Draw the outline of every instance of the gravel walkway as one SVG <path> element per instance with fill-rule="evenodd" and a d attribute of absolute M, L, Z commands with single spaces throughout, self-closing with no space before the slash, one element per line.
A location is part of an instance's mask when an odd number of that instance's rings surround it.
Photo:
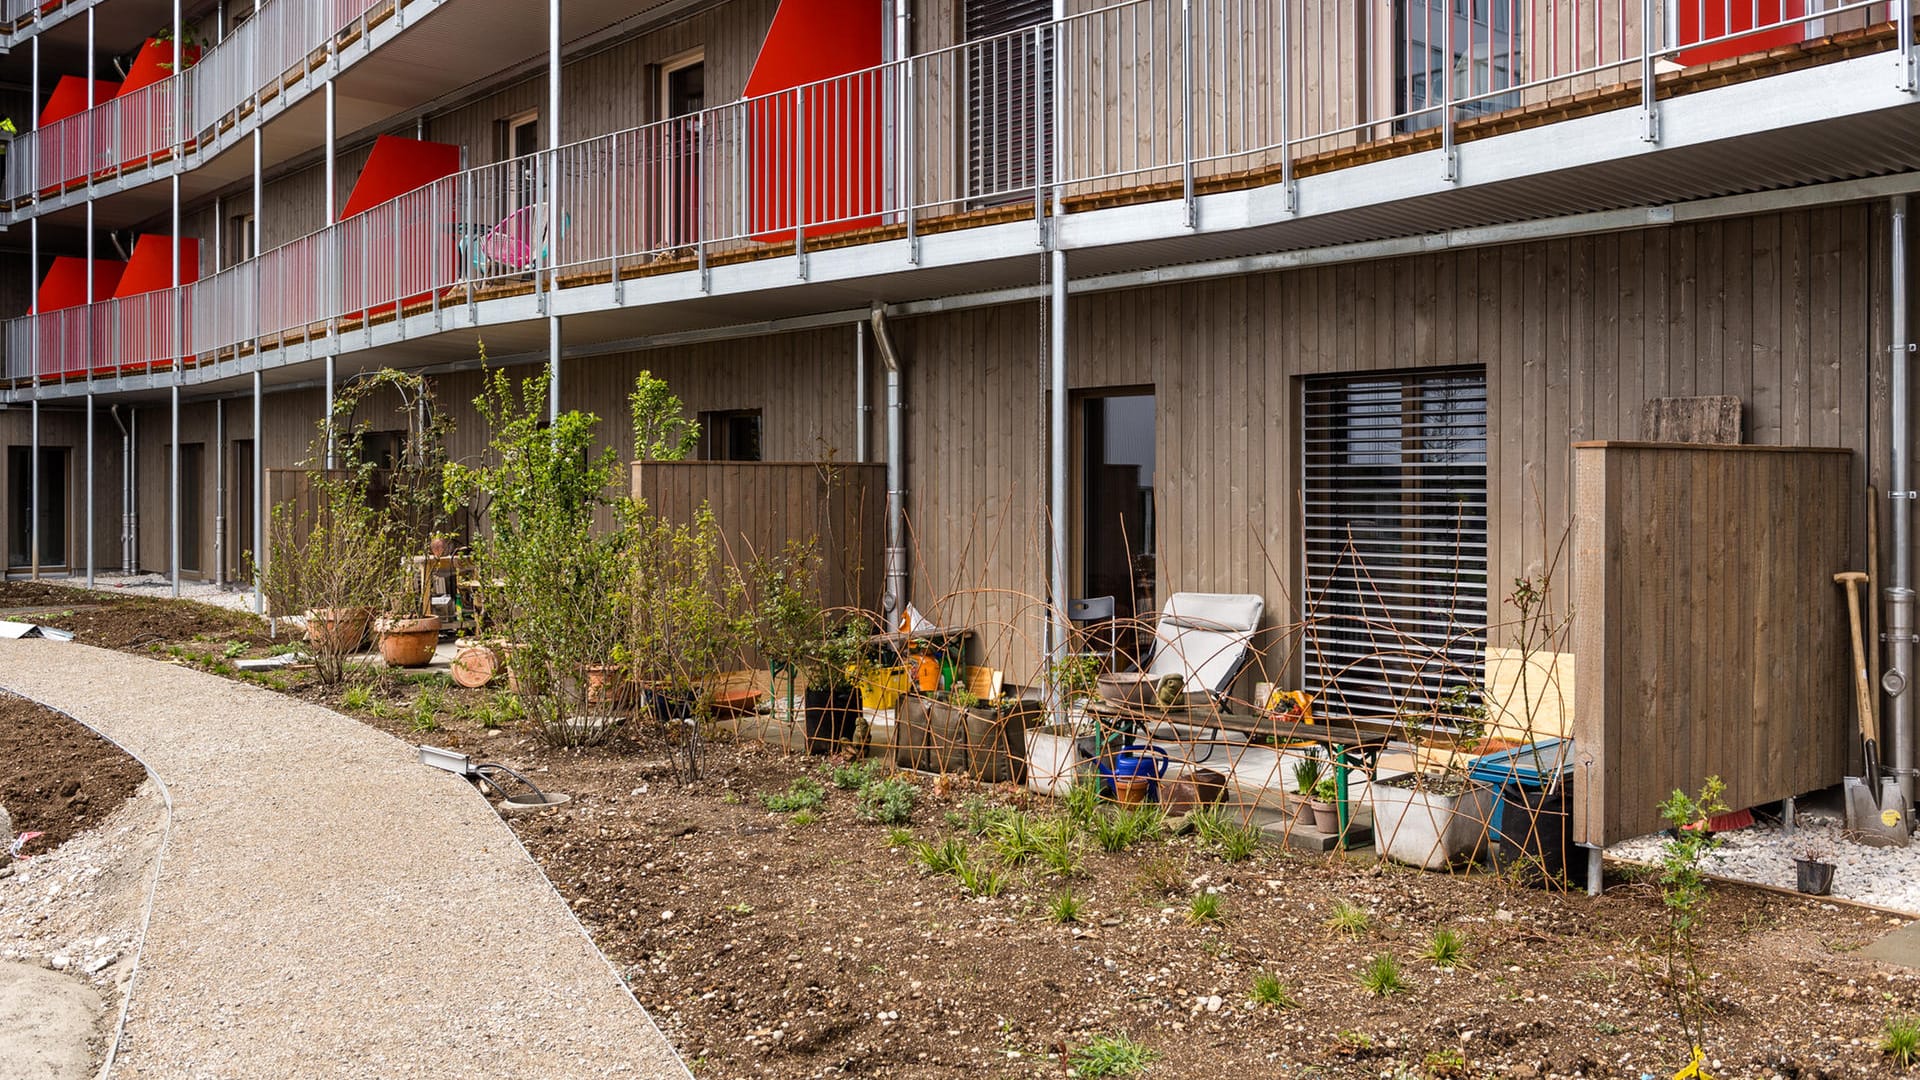
<path fill-rule="evenodd" d="M 109 735 L 143 758 L 170 788 L 175 812 L 115 1077 L 686 1077 L 690 1075 L 508 829 L 464 780 L 417 764 L 411 747 L 331 711 L 186 668 L 69 643 L 0 640 L 0 686 L 64 711 Z"/>

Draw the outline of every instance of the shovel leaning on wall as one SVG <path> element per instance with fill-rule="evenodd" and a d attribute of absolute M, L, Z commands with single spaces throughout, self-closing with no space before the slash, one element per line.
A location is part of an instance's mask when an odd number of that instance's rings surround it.
<path fill-rule="evenodd" d="M 1908 846 L 1911 827 L 1903 795 L 1896 778 L 1881 775 L 1873 693 L 1868 680 L 1866 653 L 1863 640 L 1859 588 L 1867 579 L 1866 573 L 1851 571 L 1834 574 L 1834 581 L 1846 588 L 1849 608 L 1857 717 L 1863 742 L 1863 775 L 1843 778 L 1847 830 L 1868 846 Z"/>

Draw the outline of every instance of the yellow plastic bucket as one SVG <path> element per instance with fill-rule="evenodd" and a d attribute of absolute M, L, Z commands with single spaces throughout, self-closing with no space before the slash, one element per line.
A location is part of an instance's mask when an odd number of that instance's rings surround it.
<path fill-rule="evenodd" d="M 905 667 L 879 669 L 860 682 L 860 687 L 862 707 L 867 710 L 887 710 L 895 707 L 899 698 L 908 690 L 908 676 Z"/>

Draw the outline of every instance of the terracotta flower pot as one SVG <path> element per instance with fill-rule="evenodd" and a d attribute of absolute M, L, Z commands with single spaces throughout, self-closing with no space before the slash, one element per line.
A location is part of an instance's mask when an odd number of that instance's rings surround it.
<path fill-rule="evenodd" d="M 325 608 L 306 611 L 306 637 L 308 642 L 319 650 L 340 655 L 353 653 L 365 638 L 372 615 L 369 608 Z"/>
<path fill-rule="evenodd" d="M 384 617 L 373 623 L 382 658 L 390 667 L 421 667 L 430 664 L 438 643 L 442 620 L 436 616 L 422 617 Z"/>
<path fill-rule="evenodd" d="M 1316 799 L 1309 802 L 1317 831 L 1329 834 L 1336 834 L 1340 831 L 1338 802 L 1323 802 Z"/>
<path fill-rule="evenodd" d="M 1148 777 L 1131 776 L 1129 777 L 1116 777 L 1113 782 L 1116 802 L 1125 806 L 1136 806 L 1146 803 L 1151 781 Z"/>

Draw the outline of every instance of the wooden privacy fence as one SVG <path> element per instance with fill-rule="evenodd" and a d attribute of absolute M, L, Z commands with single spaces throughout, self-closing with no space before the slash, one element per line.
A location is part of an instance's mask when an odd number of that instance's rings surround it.
<path fill-rule="evenodd" d="M 824 462 L 639 462 L 632 467 L 632 492 L 657 514 L 675 523 L 691 523 L 703 505 L 712 509 L 728 561 L 743 570 L 756 556 L 777 556 L 789 542 L 817 538 L 822 600 L 827 606 L 878 610 L 884 578 L 885 465 Z"/>
<path fill-rule="evenodd" d="M 1695 792 L 1708 775 L 1725 780 L 1727 805 L 1740 808 L 1828 787 L 1841 781 L 1852 745 L 1851 652 L 1845 594 L 1831 579 L 1850 566 L 1851 451 L 1842 449 L 1601 442 L 1575 444 L 1574 626 L 1574 830 L 1576 842 L 1598 846 L 1665 828 L 1656 808 L 1675 788 Z"/>

